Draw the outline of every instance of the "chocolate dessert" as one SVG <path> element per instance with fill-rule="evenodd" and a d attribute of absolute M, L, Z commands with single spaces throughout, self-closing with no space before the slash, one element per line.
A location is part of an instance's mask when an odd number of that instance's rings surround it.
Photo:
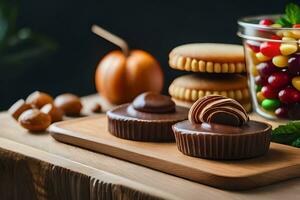
<path fill-rule="evenodd" d="M 183 153 L 190 156 L 219 160 L 228 160 L 249 158 L 259 156 L 265 154 L 268 150 L 270 145 L 271 127 L 269 124 L 261 122 L 250 120 L 245 110 L 240 103 L 232 99 L 217 95 L 211 95 L 198 100 L 194 103 L 189 112 L 188 119 L 182 122 L 177 123 L 172 127 L 175 134 L 176 143 L 179 150 Z"/>
<path fill-rule="evenodd" d="M 172 125 L 180 121 L 186 120 L 188 116 L 188 109 L 183 107 L 177 106 L 175 104 L 170 97 L 151 92 L 147 92 L 137 96 L 131 104 L 124 104 L 119 106 L 112 110 L 107 112 L 108 122 L 108 128 L 109 132 L 117 137 L 131 140 L 144 141 L 152 141 L 159 142 L 174 141 L 174 135 L 172 129 Z"/>

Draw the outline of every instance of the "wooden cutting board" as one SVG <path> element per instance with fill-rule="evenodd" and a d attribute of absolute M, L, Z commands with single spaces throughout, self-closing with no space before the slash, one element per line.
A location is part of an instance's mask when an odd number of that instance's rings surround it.
<path fill-rule="evenodd" d="M 251 159 L 235 161 L 217 161 L 201 159 L 187 156 L 178 151 L 175 143 L 151 143 L 131 141 L 117 138 L 111 135 L 107 130 L 107 120 L 105 115 L 100 116 L 86 117 L 73 120 L 65 121 L 53 124 L 50 128 L 51 135 L 58 141 L 74 145 L 122 159 L 154 169 L 204 184 L 223 189 L 234 190 L 244 190 L 266 185 L 296 177 L 300 177 L 300 149 L 284 145 L 272 143 L 269 153 L 265 156 Z"/>

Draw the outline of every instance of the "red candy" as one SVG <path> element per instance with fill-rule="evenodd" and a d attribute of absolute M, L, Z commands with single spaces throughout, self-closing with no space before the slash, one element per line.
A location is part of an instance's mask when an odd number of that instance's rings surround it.
<path fill-rule="evenodd" d="M 295 75 L 299 75 L 300 73 L 300 55 L 294 55 L 290 57 L 288 61 L 288 70 L 290 74 Z"/>
<path fill-rule="evenodd" d="M 289 83 L 289 76 L 287 72 L 276 72 L 271 75 L 270 75 L 268 79 L 268 84 L 269 82 L 270 86 L 274 88 L 278 88 L 278 89 L 288 85 Z"/>
<path fill-rule="evenodd" d="M 247 41 L 247 46 L 253 50 L 253 51 L 257 53 L 258 52 L 260 51 L 260 43 L 259 42 L 251 41 Z"/>
<path fill-rule="evenodd" d="M 276 35 L 273 35 L 272 34 L 271 39 L 276 40 L 281 40 L 281 37 L 280 37 Z"/>
<path fill-rule="evenodd" d="M 280 118 L 288 118 L 288 109 L 285 107 L 280 107 L 275 110 L 275 115 Z"/>
<path fill-rule="evenodd" d="M 256 68 L 260 76 L 261 75 L 263 77 L 269 76 L 270 75 L 278 69 L 272 62 L 273 61 L 267 61 L 269 62 L 265 62 L 259 63 L 256 67 Z"/>
<path fill-rule="evenodd" d="M 271 58 L 281 54 L 280 49 L 280 42 L 263 42 L 260 47 L 260 52 L 264 55 L 268 57 L 272 57 Z"/>
<path fill-rule="evenodd" d="M 273 112 L 278 118 L 293 119 L 300 119 L 300 91 L 291 85 L 293 77 L 300 76 L 300 53 L 295 52 L 293 46 L 291 45 L 282 46 L 282 49 L 280 50 L 281 45 L 283 41 L 282 40 L 285 35 L 281 37 L 275 34 L 276 30 L 272 35 L 271 32 L 267 32 L 267 28 L 262 26 L 272 26 L 275 22 L 271 19 L 263 19 L 259 21 L 260 28 L 262 29 L 258 31 L 268 38 L 272 39 L 267 42 L 247 42 L 247 46 L 252 49 L 253 52 L 257 53 L 259 52 L 268 58 L 265 59 L 260 55 L 263 59 L 257 58 L 261 60 L 270 60 L 268 61 L 260 62 L 255 66 L 259 75 L 255 74 L 254 80 L 257 94 L 257 98 L 264 98 L 273 100 L 280 103 Z M 300 23 L 292 26 L 295 29 L 300 30 Z M 287 54 L 289 59 L 287 65 L 286 64 Z M 297 111 L 294 106 L 299 106 Z M 293 37 L 294 32 L 293 31 L 290 37 Z M 277 68 L 273 63 L 273 61 L 278 66 Z M 264 108 L 265 104 L 260 105 Z M 275 57 L 280 55 L 284 57 Z M 287 48 L 291 46 L 288 50 Z"/>
<path fill-rule="evenodd" d="M 300 28 L 300 24 L 295 24 L 294 23 L 293 28 Z"/>
<path fill-rule="evenodd" d="M 257 70 L 262 77 L 263 75 L 263 77 L 267 76 L 271 74 L 277 70 L 277 67 L 270 61 L 266 62 L 263 62 L 257 65 Z"/>
<path fill-rule="evenodd" d="M 269 85 L 265 85 L 267 86 L 263 86 L 261 90 L 262 93 L 265 98 L 274 99 L 276 99 L 278 95 L 277 92 L 278 94 L 278 90 L 277 90 L 273 88 Z"/>
<path fill-rule="evenodd" d="M 263 86 L 268 84 L 268 77 L 257 76 L 256 75 L 255 80 L 256 85 L 258 85 Z"/>
<path fill-rule="evenodd" d="M 268 26 L 274 24 L 273 20 L 269 19 L 264 19 L 260 20 L 259 24 L 262 25 Z"/>
<path fill-rule="evenodd" d="M 286 88 L 282 90 L 278 93 L 279 100 L 284 103 L 286 104 L 290 104 L 299 102 L 300 100 L 300 92 L 293 88 Z"/>

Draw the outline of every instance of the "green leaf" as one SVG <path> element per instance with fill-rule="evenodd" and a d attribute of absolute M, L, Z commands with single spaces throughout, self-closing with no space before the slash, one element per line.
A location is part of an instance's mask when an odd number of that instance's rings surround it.
<path fill-rule="evenodd" d="M 292 144 L 292 146 L 300 148 L 300 138 L 299 138 L 295 140 Z"/>
<path fill-rule="evenodd" d="M 285 16 L 279 19 L 274 23 L 279 24 L 283 27 L 291 27 L 292 25 L 286 18 Z"/>
<path fill-rule="evenodd" d="M 271 140 L 274 142 L 291 145 L 296 139 L 300 138 L 300 121 L 293 121 L 295 122 L 290 122 L 285 125 L 281 125 L 276 128 L 272 131 Z"/>
<path fill-rule="evenodd" d="M 299 17 L 300 10 L 299 6 L 293 3 L 291 3 L 287 5 L 286 8 L 285 13 L 286 11 L 286 15 L 288 19 L 291 24 L 297 24 L 298 20 L 299 21 L 298 17 Z"/>
<path fill-rule="evenodd" d="M 291 27 L 295 24 L 300 24 L 300 7 L 296 4 L 292 3 L 288 3 L 285 9 L 285 15 L 282 15 L 284 16 L 276 21 L 276 22 L 284 27 Z"/>

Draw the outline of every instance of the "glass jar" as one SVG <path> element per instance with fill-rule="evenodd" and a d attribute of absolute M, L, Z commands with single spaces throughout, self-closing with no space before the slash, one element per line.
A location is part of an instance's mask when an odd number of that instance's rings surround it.
<path fill-rule="evenodd" d="M 300 49 L 299 45 L 300 37 L 300 28 L 283 28 L 275 24 L 268 26 L 260 25 L 259 21 L 263 19 L 270 19 L 275 22 L 281 15 L 268 15 L 266 16 L 257 16 L 241 18 L 238 22 L 239 26 L 238 36 L 243 37 L 243 42 L 250 87 L 250 91 L 255 111 L 259 114 L 269 119 L 300 119 Z"/>

